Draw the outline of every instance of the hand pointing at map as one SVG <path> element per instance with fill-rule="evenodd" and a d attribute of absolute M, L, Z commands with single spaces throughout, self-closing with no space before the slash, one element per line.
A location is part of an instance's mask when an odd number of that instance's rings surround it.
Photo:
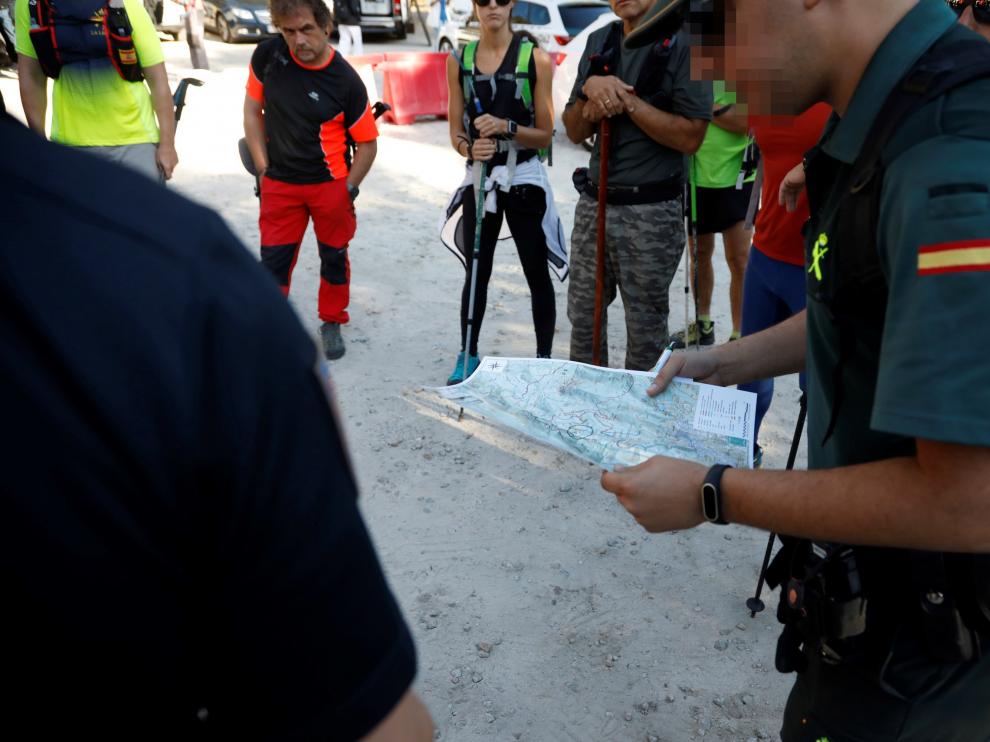
<path fill-rule="evenodd" d="M 601 484 L 604 489 L 615 494 L 618 500 L 648 532 L 660 532 L 693 528 L 704 521 L 699 494 L 708 467 L 687 461 L 663 456 L 655 456 L 645 462 L 636 466 L 602 474 Z"/>
<path fill-rule="evenodd" d="M 653 382 L 647 390 L 648 396 L 654 397 L 666 389 L 675 377 L 685 377 L 703 383 L 719 386 L 726 385 L 719 374 L 720 366 L 717 355 L 714 351 L 692 352 L 678 351 L 673 353 L 663 366 Z"/>

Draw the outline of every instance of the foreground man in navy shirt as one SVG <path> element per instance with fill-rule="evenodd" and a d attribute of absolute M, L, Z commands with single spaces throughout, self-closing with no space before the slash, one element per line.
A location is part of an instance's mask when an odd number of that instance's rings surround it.
<path fill-rule="evenodd" d="M 0 113 L 0 335 L 0 403 L 4 444 L 0 448 L 0 577 L 3 587 L 0 711 L 30 738 L 164 739 L 431 740 L 430 715 L 409 688 L 416 670 L 413 642 L 383 576 L 357 509 L 355 483 L 315 365 L 316 350 L 269 278 L 215 215 L 124 170 L 45 142 Z"/>

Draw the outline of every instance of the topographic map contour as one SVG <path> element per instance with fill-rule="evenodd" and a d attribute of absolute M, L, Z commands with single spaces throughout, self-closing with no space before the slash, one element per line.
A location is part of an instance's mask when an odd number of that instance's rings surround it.
<path fill-rule="evenodd" d="M 435 389 L 441 396 L 494 421 L 612 471 L 615 466 L 633 466 L 657 454 L 708 464 L 723 463 L 739 468 L 751 468 L 756 394 L 678 379 L 662 394 L 651 399 L 645 392 L 654 377 L 652 373 L 603 368 L 563 360 L 488 357 L 468 380 L 458 385 Z"/>

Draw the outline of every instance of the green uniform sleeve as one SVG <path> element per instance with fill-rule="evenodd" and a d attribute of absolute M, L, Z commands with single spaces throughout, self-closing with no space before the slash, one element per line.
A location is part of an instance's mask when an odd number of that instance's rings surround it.
<path fill-rule="evenodd" d="M 157 32 L 151 19 L 141 0 L 124 0 L 124 5 L 132 27 L 132 36 L 141 66 L 150 67 L 164 62 L 164 55 Z"/>
<path fill-rule="evenodd" d="M 942 136 L 930 139 L 900 155 L 886 173 L 881 204 L 879 235 L 880 257 L 888 278 L 889 292 L 877 386 L 871 424 L 877 430 L 920 438 L 974 445 L 990 445 L 990 384 L 986 383 L 990 343 L 990 229 L 990 140 Z"/>
<path fill-rule="evenodd" d="M 28 5 L 28 0 L 16 0 L 15 5 L 15 32 L 16 36 L 15 47 L 18 54 L 22 54 L 33 59 L 37 59 L 37 55 L 30 39 L 30 25 L 31 21 L 30 12 Z"/>

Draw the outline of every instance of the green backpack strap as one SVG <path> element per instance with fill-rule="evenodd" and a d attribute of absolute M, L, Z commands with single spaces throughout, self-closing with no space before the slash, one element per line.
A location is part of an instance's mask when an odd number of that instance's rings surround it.
<path fill-rule="evenodd" d="M 533 101 L 532 91 L 529 76 L 529 69 L 534 49 L 534 45 L 531 41 L 523 40 L 520 44 L 517 58 L 516 69 L 516 76 L 517 90 L 516 97 L 520 99 L 527 108 L 532 109 Z"/>
<path fill-rule="evenodd" d="M 515 73 L 516 79 L 516 97 L 522 101 L 525 107 L 531 111 L 535 123 L 535 111 L 533 105 L 533 99 L 532 88 L 529 74 L 529 70 L 535 46 L 532 42 L 524 39 L 520 44 L 518 53 Z M 548 148 L 542 148 L 538 150 L 538 155 L 541 161 L 548 161 L 552 166 L 552 142 Z"/>
<path fill-rule="evenodd" d="M 476 51 L 479 43 L 477 40 L 469 43 L 464 49 L 461 58 L 461 64 L 462 80 L 465 104 L 466 110 L 470 107 L 474 98 L 474 72 Z"/>

